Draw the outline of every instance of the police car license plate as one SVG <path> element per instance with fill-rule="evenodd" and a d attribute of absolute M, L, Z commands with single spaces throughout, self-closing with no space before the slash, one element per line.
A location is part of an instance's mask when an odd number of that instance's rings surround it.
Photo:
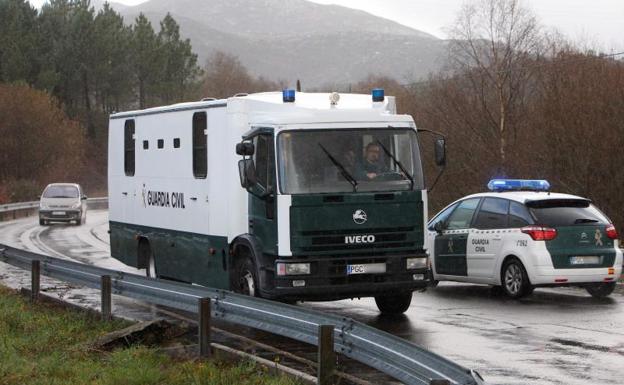
<path fill-rule="evenodd" d="M 351 265 L 347 265 L 347 275 L 362 274 L 371 274 L 386 273 L 386 263 L 377 263 L 375 264 L 365 264 Z"/>
<path fill-rule="evenodd" d="M 54 211 L 53 210 L 52 215 L 64 215 L 67 213 L 64 211 Z"/>
<path fill-rule="evenodd" d="M 588 264 L 586 265 L 599 264 L 600 262 L 600 257 L 598 256 L 573 256 L 571 257 L 570 258 L 570 264 L 575 265 L 583 265 Z"/>

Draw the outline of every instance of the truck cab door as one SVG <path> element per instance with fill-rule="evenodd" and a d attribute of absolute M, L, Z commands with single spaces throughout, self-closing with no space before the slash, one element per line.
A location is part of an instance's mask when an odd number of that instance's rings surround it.
<path fill-rule="evenodd" d="M 250 187 L 248 212 L 249 224 L 249 233 L 256 236 L 261 242 L 263 246 L 263 252 L 269 254 L 277 255 L 276 185 L 275 170 L 275 156 L 273 135 L 269 134 L 259 134 L 251 139 L 255 148 L 254 154 L 252 158 L 254 162 L 257 181 L 255 186 Z"/>
<path fill-rule="evenodd" d="M 442 232 L 436 236 L 435 243 L 435 269 L 437 274 L 455 276 L 467 276 L 467 245 L 469 230 L 474 213 L 479 203 L 480 198 L 472 198 L 460 202 L 444 223 L 442 227 Z"/>

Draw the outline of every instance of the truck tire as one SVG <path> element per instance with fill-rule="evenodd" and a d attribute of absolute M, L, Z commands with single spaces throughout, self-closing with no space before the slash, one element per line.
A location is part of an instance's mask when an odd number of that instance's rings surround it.
<path fill-rule="evenodd" d="M 595 298 L 604 298 L 610 295 L 614 290 L 616 286 L 616 282 L 604 282 L 602 283 L 598 283 L 586 286 L 585 288 L 590 295 Z"/>
<path fill-rule="evenodd" d="M 145 268 L 146 272 L 146 277 L 151 278 L 158 278 L 155 260 L 149 241 L 143 239 L 139 241 L 138 250 L 138 257 L 139 263 L 144 263 Z"/>
<path fill-rule="evenodd" d="M 236 260 L 231 285 L 234 292 L 255 297 L 259 297 L 258 286 L 258 281 L 254 264 L 250 256 L 242 256 Z"/>
<path fill-rule="evenodd" d="M 404 313 L 410 306 L 412 298 L 412 292 L 406 292 L 404 293 L 400 293 L 387 295 L 377 296 L 375 297 L 375 301 L 377 306 L 379 310 L 382 314 L 390 314 L 395 315 Z"/>
<path fill-rule="evenodd" d="M 501 279 L 502 289 L 507 296 L 514 299 L 519 299 L 533 293 L 533 288 L 529 280 L 525 269 L 521 262 L 516 258 L 508 258 L 505 262 L 501 271 Z"/>

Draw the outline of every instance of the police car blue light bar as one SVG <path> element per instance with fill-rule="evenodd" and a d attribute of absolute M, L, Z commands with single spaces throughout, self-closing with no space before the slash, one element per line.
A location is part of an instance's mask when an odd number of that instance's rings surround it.
<path fill-rule="evenodd" d="M 512 179 L 493 179 L 487 185 L 489 190 L 494 191 L 511 191 L 518 190 L 541 191 L 546 191 L 550 190 L 550 183 L 545 180 L 534 180 Z"/>
<path fill-rule="evenodd" d="M 373 102 L 383 102 L 385 98 L 385 93 L 384 89 L 378 88 L 372 90 L 372 96 Z"/>
<path fill-rule="evenodd" d="M 295 90 L 293 89 L 284 89 L 283 92 L 283 102 L 286 103 L 294 103 L 295 101 Z"/>

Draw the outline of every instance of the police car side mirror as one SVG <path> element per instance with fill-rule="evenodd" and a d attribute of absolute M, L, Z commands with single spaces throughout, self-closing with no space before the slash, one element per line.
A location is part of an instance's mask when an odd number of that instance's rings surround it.
<path fill-rule="evenodd" d="M 251 156 L 254 154 L 255 150 L 254 144 L 250 142 L 241 142 L 243 143 L 238 143 L 236 146 L 236 151 L 237 155 L 247 156 Z"/>
<path fill-rule="evenodd" d="M 244 188 L 248 190 L 258 183 L 256 172 L 255 165 L 252 159 L 243 159 L 238 162 L 239 173 L 241 185 Z"/>
<path fill-rule="evenodd" d="M 442 233 L 444 229 L 444 225 L 443 225 L 442 221 L 439 221 L 434 224 L 433 229 L 438 233 Z"/>
<path fill-rule="evenodd" d="M 435 159 L 436 165 L 441 166 L 445 166 L 446 164 L 446 145 L 445 140 L 444 138 L 440 138 L 435 140 Z"/>

